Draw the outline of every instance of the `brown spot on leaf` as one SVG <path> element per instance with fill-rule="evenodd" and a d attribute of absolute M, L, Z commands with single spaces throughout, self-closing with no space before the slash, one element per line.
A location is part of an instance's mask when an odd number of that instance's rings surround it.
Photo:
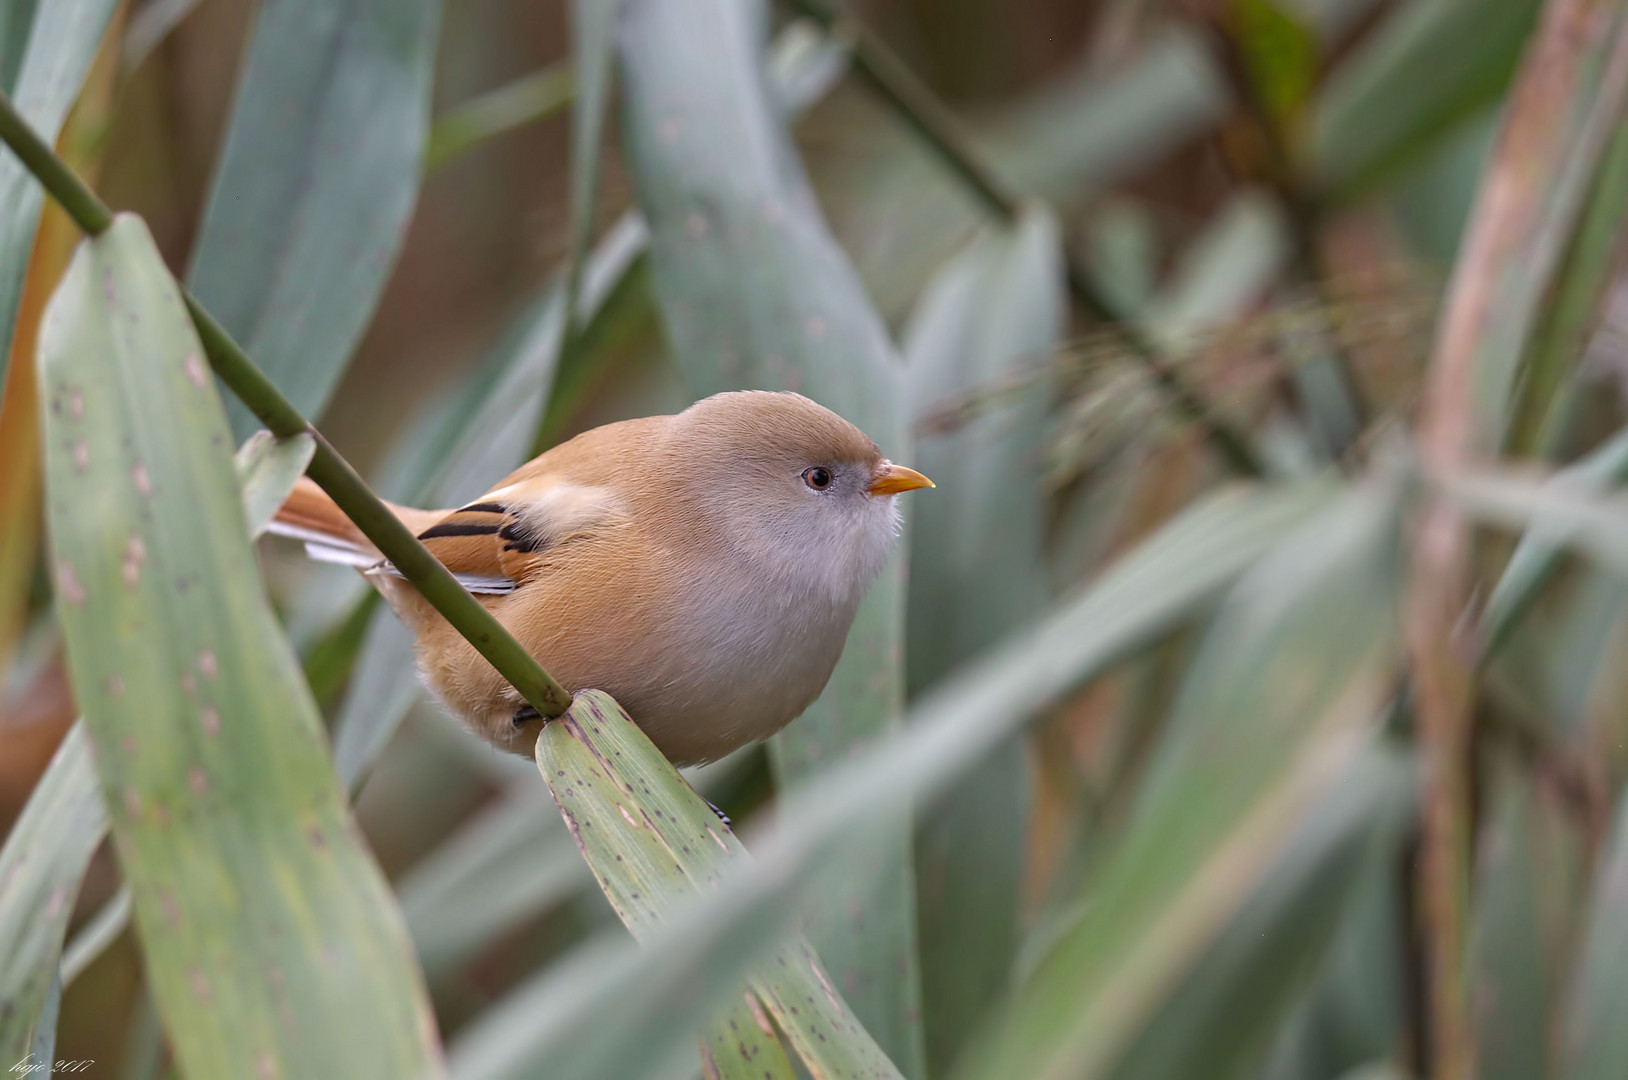
<path fill-rule="evenodd" d="M 196 794 L 201 796 L 209 790 L 209 778 L 201 766 L 193 765 L 189 771 L 188 778 L 189 787 Z"/>
<path fill-rule="evenodd" d="M 162 914 L 166 924 L 172 929 L 178 928 L 182 921 L 182 915 L 179 904 L 174 893 L 166 889 L 160 893 L 160 903 Z"/>
<path fill-rule="evenodd" d="M 207 373 L 201 358 L 197 352 L 191 351 L 186 354 L 183 363 L 187 377 L 198 387 L 203 389 L 207 384 Z"/>
<path fill-rule="evenodd" d="M 835 991 L 828 981 L 824 972 L 819 965 L 811 960 L 810 965 L 811 970 L 818 980 L 828 1000 L 832 1006 L 840 1010 L 842 1006 Z"/>
<path fill-rule="evenodd" d="M 214 678 L 218 672 L 217 659 L 211 650 L 205 649 L 198 655 L 197 666 L 200 674 L 207 678 Z"/>
<path fill-rule="evenodd" d="M 68 411 L 75 420 L 82 419 L 85 411 L 83 395 L 80 390 L 75 389 L 70 392 L 68 399 Z"/>
<path fill-rule="evenodd" d="M 219 712 L 213 705 L 205 705 L 201 711 L 201 725 L 206 735 L 213 738 L 219 734 L 221 724 Z"/>
<path fill-rule="evenodd" d="M 76 471 L 83 472 L 88 468 L 88 445 L 85 439 L 81 438 L 75 441 L 72 448 L 72 455 Z"/>
<path fill-rule="evenodd" d="M 745 1002 L 752 1014 L 754 1021 L 764 1034 L 773 1037 L 774 1033 L 773 1025 L 763 1009 L 761 1004 L 755 992 L 748 990 L 743 995 Z"/>
<path fill-rule="evenodd" d="M 151 496 L 153 488 L 149 471 L 145 465 L 139 462 L 132 467 L 132 480 L 139 494 L 145 497 Z"/>
<path fill-rule="evenodd" d="M 146 558 L 145 543 L 139 533 L 133 533 L 128 541 L 122 565 L 122 577 L 127 588 L 135 588 L 139 581 L 141 568 Z"/>

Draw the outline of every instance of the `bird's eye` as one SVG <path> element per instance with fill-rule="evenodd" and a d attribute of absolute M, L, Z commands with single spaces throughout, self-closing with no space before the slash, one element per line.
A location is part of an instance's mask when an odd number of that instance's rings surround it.
<path fill-rule="evenodd" d="M 802 472 L 802 477 L 806 485 L 812 489 L 818 491 L 826 490 L 831 486 L 833 479 L 831 472 L 823 467 L 812 467 Z"/>

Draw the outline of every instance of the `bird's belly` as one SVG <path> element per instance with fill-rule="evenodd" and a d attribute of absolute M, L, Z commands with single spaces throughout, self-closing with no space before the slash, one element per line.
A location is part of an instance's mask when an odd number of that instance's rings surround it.
<path fill-rule="evenodd" d="M 695 634 L 689 645 L 663 655 L 660 649 L 651 650 L 644 663 L 622 670 L 603 672 L 602 682 L 664 754 L 680 765 L 718 759 L 749 742 L 765 739 L 796 718 L 820 695 L 840 655 L 847 625 L 826 630 L 806 625 L 793 633 L 737 632 L 710 638 Z"/>
<path fill-rule="evenodd" d="M 767 738 L 799 715 L 821 693 L 842 650 L 853 611 L 816 610 L 788 618 L 782 606 L 722 602 L 714 596 L 702 606 L 680 603 L 647 606 L 623 619 L 584 624 L 558 619 L 544 632 L 518 624 L 508 627 L 567 690 L 599 689 L 611 694 L 669 759 L 680 765 L 715 760 L 752 741 Z M 521 703 L 515 691 L 482 660 L 462 654 L 471 648 L 437 616 L 419 630 L 419 664 L 428 687 L 468 726 L 501 749 L 529 755 L 538 725 L 516 730 L 511 720 Z"/>
<path fill-rule="evenodd" d="M 715 760 L 750 742 L 766 739 L 795 719 L 821 694 L 840 652 L 840 644 L 826 656 L 776 657 L 777 662 L 767 662 L 760 656 L 742 655 L 739 665 L 720 663 L 716 669 L 692 671 L 686 678 L 653 687 L 630 687 L 626 696 L 628 712 L 670 760 L 683 764 Z"/>

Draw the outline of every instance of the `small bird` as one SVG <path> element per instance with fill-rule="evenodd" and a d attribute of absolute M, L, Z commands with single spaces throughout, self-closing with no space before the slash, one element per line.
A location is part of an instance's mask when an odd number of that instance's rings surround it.
<path fill-rule="evenodd" d="M 567 690 L 595 688 L 611 693 L 669 760 L 681 765 L 713 760 L 782 729 L 819 696 L 837 663 L 861 597 L 877 575 L 899 532 L 898 493 L 934 486 L 924 475 L 885 460 L 873 441 L 839 415 L 796 393 L 744 391 L 715 394 L 680 413 L 608 424 L 576 436 L 520 467 L 479 498 L 454 510 L 391 509 Z M 429 687 L 466 725 L 500 749 L 529 755 L 541 725 L 534 709 L 388 564 L 321 489 L 303 479 L 280 510 L 272 531 L 304 540 L 313 558 L 359 566 L 415 634 L 418 666 Z"/>

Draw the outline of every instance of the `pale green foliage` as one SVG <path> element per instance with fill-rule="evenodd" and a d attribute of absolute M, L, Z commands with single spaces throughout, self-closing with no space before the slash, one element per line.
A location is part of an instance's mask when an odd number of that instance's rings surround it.
<path fill-rule="evenodd" d="M 481 746 L 425 709 L 406 631 L 351 578 L 306 572 L 281 546 L 250 547 L 322 441 L 253 435 L 236 459 L 207 359 L 148 229 L 130 216 L 83 245 L 53 299 L 39 359 L 48 531 L 29 649 L 4 660 L 0 710 L 33 685 L 58 633 L 82 724 L 73 728 L 0 849 L 0 1055 L 51 1053 L 123 1019 L 95 976 L 138 953 L 144 980 L 118 1075 L 200 1080 L 826 1078 L 1331 1080 L 1432 1075 L 1416 841 L 1436 773 L 1421 766 L 1406 642 L 1421 510 L 1448 499 L 1480 542 L 1451 654 L 1474 683 L 1471 836 L 1456 922 L 1466 941 L 1466 1036 L 1486 1078 L 1592 1080 L 1627 1075 L 1628 767 L 1628 503 L 1611 493 L 1628 463 L 1609 298 L 1622 287 L 1628 17 L 1589 0 L 1235 0 L 1203 28 L 1176 5 L 1102 2 L 1039 87 L 1002 36 L 1033 33 L 1002 5 L 878 5 L 878 27 L 953 103 L 935 129 L 819 0 L 787 5 L 820 19 L 780 21 L 765 0 L 574 0 L 567 56 L 514 72 L 495 5 L 264 0 L 253 9 L 212 178 L 180 230 L 147 190 L 169 263 L 308 418 L 324 412 L 392 499 L 454 506 L 565 433 L 739 386 L 798 389 L 837 409 L 940 487 L 910 495 L 900 552 L 870 594 L 826 695 L 772 744 L 681 777 L 605 694 L 589 690 L 539 737 L 535 766 Z M 48 141 L 56 135 L 100 44 L 125 55 L 115 113 L 175 189 L 193 182 L 137 122 L 200 75 L 165 58 L 219 6 L 151 0 L 116 21 L 109 0 L 0 2 L 0 86 Z M 522 233 L 503 333 L 494 309 L 410 341 L 401 311 L 457 284 L 458 250 Z M 1464 247 L 1456 280 L 1485 283 L 1479 307 L 1426 334 L 1446 266 L 1369 295 L 1339 275 L 1375 271 L 1373 250 L 1453 255 L 1463 221 L 1509 225 L 1520 250 Z M 14 155 L 0 150 L 0 330 L 19 312 L 41 192 Z M 1269 477 L 1237 485 L 1140 364 L 1160 358 L 1251 442 Z M 1416 433 L 1443 401 L 1464 406 L 1478 465 L 1447 470 Z M 1491 136 L 1521 82 L 1552 94 L 1536 157 Z M 1466 349 L 1463 377 L 1419 407 L 1431 344 Z M 968 188 L 956 155 L 971 155 L 1017 197 L 1007 207 Z M 436 78 L 435 179 L 414 221 Z M 531 199 L 496 226 L 476 211 L 513 188 Z M 130 185 L 128 147 L 107 160 L 110 198 Z M 290 640 L 331 714 L 326 738 Z M 1420 325 L 1408 338 L 1378 325 L 1404 306 Z M 695 791 L 740 814 L 744 844 Z M 379 306 L 401 252 L 401 300 Z M 1483 175 L 1504 179 L 1472 214 Z"/>

